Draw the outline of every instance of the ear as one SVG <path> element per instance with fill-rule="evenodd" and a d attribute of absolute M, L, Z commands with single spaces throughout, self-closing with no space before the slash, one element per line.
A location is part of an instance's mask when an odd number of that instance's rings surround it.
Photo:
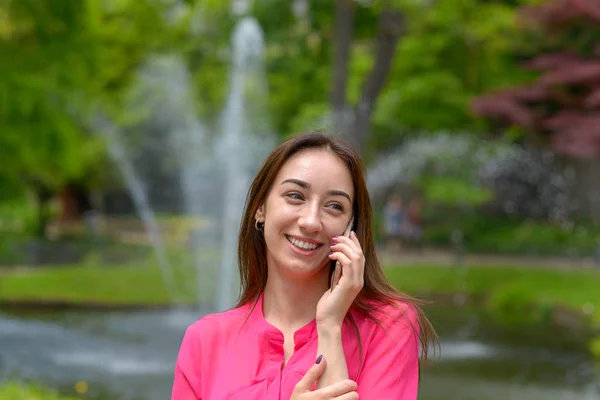
<path fill-rule="evenodd" d="M 255 219 L 259 222 L 264 222 L 265 218 L 265 208 L 264 204 L 261 204 L 258 208 L 255 214 Z"/>

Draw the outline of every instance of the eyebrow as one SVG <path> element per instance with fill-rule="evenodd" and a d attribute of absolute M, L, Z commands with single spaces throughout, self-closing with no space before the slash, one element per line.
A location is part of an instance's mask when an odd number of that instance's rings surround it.
<path fill-rule="evenodd" d="M 286 183 L 292 183 L 297 185 L 303 188 L 308 189 L 312 186 L 307 182 L 298 179 L 292 178 L 284 180 L 281 184 L 283 184 L 282 185 Z M 347 198 L 350 203 L 352 203 L 352 201 L 350 197 L 345 191 L 339 190 L 330 190 L 326 192 L 328 195 L 337 196 L 342 196 Z"/>

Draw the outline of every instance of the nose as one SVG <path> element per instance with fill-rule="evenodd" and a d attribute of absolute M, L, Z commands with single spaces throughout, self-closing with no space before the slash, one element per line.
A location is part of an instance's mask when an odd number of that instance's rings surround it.
<path fill-rule="evenodd" d="M 300 228 L 305 231 L 311 233 L 318 232 L 322 229 L 322 225 L 319 207 L 318 205 L 313 205 L 315 206 L 306 207 L 303 212 L 298 221 Z"/>

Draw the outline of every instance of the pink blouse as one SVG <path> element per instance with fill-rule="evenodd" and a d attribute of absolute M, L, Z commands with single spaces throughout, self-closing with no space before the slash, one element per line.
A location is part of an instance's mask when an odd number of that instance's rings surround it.
<path fill-rule="evenodd" d="M 294 353 L 284 366 L 283 334 L 264 319 L 261 295 L 254 309 L 249 305 L 217 314 L 207 315 L 190 326 L 185 333 L 180 349 L 175 369 L 172 400 L 289 400 L 296 384 L 315 362 L 318 339 L 314 320 L 294 333 Z M 363 361 L 361 365 L 359 342 L 355 330 L 348 324 L 343 324 L 342 341 L 348 367 L 349 378 L 357 382 L 359 397 L 363 400 L 417 400 L 418 378 L 419 329 L 416 312 L 402 302 L 400 311 L 389 305 L 381 309 L 382 326 L 352 310 L 350 311 L 358 327 L 362 345 Z"/>

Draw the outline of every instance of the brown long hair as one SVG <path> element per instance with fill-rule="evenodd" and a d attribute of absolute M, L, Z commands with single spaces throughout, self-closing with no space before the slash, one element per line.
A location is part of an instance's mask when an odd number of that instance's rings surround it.
<path fill-rule="evenodd" d="M 292 137 L 277 147 L 266 160 L 250 187 L 240 229 L 238 245 L 238 261 L 241 283 L 241 292 L 237 306 L 255 303 L 267 284 L 266 244 L 263 235 L 255 229 L 255 217 L 257 209 L 265 202 L 275 178 L 286 161 L 295 154 L 305 149 L 321 149 L 335 154 L 347 165 L 352 177 L 355 194 L 353 208 L 355 230 L 365 255 L 364 284 L 352 307 L 365 316 L 379 323 L 380 321 L 375 315 L 381 305 L 391 305 L 397 307 L 397 302 L 403 302 L 417 312 L 420 329 L 420 341 L 422 352 L 422 359 L 427 359 L 430 342 L 437 341 L 437 336 L 430 322 L 421 309 L 422 301 L 397 291 L 388 281 L 379 262 L 376 253 L 372 209 L 365 178 L 365 169 L 359 156 L 343 141 L 331 138 L 318 131 Z"/>

